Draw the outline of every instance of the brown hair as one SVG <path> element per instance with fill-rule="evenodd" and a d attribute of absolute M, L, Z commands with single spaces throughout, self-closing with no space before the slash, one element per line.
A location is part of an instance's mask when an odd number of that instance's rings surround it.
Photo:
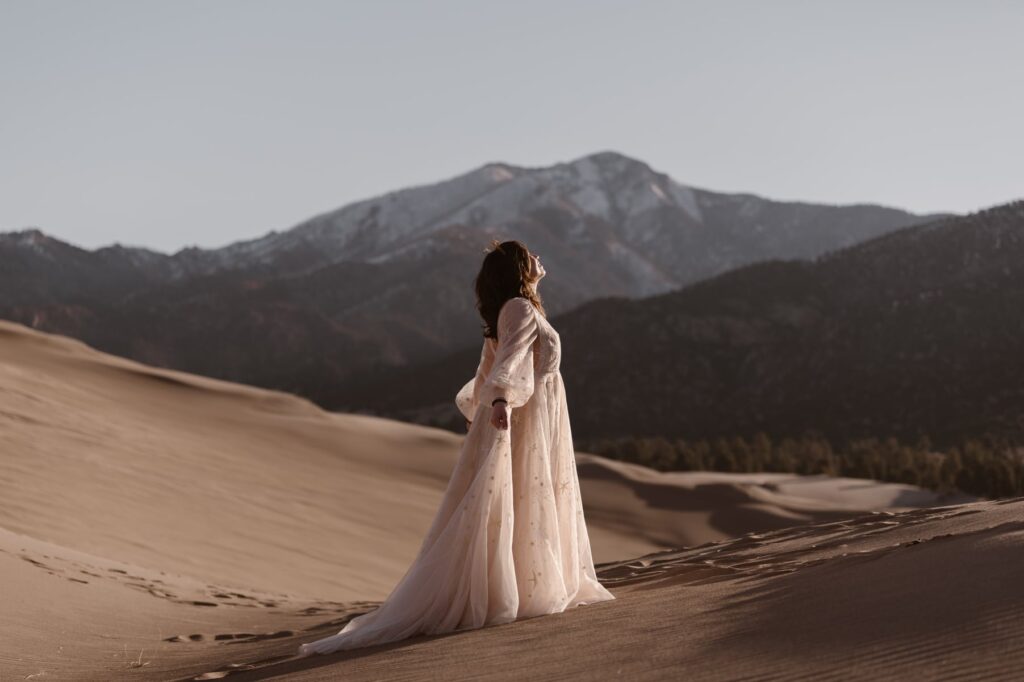
<path fill-rule="evenodd" d="M 515 240 L 501 242 L 494 238 L 486 252 L 480 271 L 475 280 L 476 304 L 483 321 L 483 336 L 497 339 L 497 319 L 502 306 L 509 299 L 519 296 L 529 299 L 542 315 L 546 316 L 541 299 L 529 277 L 531 266 L 531 254 L 525 245 Z"/>

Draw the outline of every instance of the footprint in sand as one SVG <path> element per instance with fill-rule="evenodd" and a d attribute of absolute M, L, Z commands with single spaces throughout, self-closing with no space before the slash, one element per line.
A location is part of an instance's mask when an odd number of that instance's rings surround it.
<path fill-rule="evenodd" d="M 235 642 L 230 642 L 233 643 L 240 642 L 245 643 L 283 638 L 295 636 L 295 632 L 291 630 L 284 630 L 271 633 L 249 635 L 247 638 L 243 635 L 238 635 L 234 637 Z"/>
<path fill-rule="evenodd" d="M 250 663 L 240 664 L 227 664 L 217 670 L 203 673 L 189 679 L 196 681 L 207 680 L 222 679 L 230 675 L 240 672 L 253 670 L 292 659 L 291 655 L 284 656 L 273 656 L 255 661 Z"/>
<path fill-rule="evenodd" d="M 57 569 L 48 565 L 29 556 L 29 555 L 22 554 L 18 556 L 23 559 L 23 560 L 36 566 L 44 569 L 54 574 L 62 569 Z"/>
<path fill-rule="evenodd" d="M 235 673 L 253 670 L 290 659 L 292 656 L 275 656 L 250 663 L 242 664 L 228 664 L 218 670 L 200 674 L 190 679 L 195 681 L 206 680 L 222 679 Z"/>
<path fill-rule="evenodd" d="M 221 641 L 231 643 L 248 643 L 273 639 L 277 639 L 295 636 L 295 632 L 291 630 L 283 630 L 269 633 L 220 633 L 212 636 L 213 641 Z M 199 633 L 188 635 L 177 635 L 165 638 L 161 641 L 180 643 L 205 641 L 207 636 Z"/>

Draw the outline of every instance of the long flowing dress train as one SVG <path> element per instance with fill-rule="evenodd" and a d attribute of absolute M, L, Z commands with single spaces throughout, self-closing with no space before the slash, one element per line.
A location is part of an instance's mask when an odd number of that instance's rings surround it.
<path fill-rule="evenodd" d="M 456 394 L 455 403 L 471 423 L 439 508 L 414 561 L 388 597 L 374 610 L 351 619 L 338 634 L 299 646 L 299 655 L 322 654 L 400 640 L 419 634 L 435 634 L 478 628 L 546 614 L 616 598 L 597 580 L 582 504 L 563 380 L 560 371 L 561 345 L 558 333 L 528 299 L 518 296 L 505 302 L 498 317 L 498 340 L 485 338 L 476 375 Z M 498 429 L 489 423 L 492 398 L 505 396 L 512 411 L 509 429 Z"/>

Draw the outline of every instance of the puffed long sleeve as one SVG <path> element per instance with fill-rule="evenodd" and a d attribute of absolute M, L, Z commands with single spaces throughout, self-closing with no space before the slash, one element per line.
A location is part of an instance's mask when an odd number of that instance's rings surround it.
<path fill-rule="evenodd" d="M 471 421 L 475 418 L 475 414 L 480 403 L 479 399 L 483 384 L 493 364 L 496 344 L 493 338 L 484 338 L 480 359 L 474 378 L 470 379 L 458 392 L 455 399 L 455 403 L 467 420 Z"/>
<path fill-rule="evenodd" d="M 480 404 L 490 405 L 495 397 L 505 397 L 510 408 L 522 407 L 534 392 L 534 360 L 533 345 L 538 335 L 537 310 L 527 298 L 516 297 L 504 302 L 498 318 L 498 337 L 494 360 L 478 395 Z"/>

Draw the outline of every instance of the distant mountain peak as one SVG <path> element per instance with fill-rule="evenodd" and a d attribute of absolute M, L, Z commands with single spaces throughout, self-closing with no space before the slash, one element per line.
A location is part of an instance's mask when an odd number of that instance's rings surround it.
<path fill-rule="evenodd" d="M 563 162 L 530 168 L 498 160 L 432 183 L 403 187 L 315 215 L 289 228 L 211 249 L 188 246 L 162 258 L 156 252 L 118 244 L 96 251 L 110 258 L 120 258 L 174 280 L 225 271 L 257 268 L 284 274 L 297 274 L 348 261 L 381 264 L 389 261 L 451 255 L 452 244 L 444 237 L 452 230 L 465 232 L 465 241 L 485 240 L 490 236 L 524 240 L 551 255 L 560 252 L 564 256 L 548 261 L 565 274 L 590 272 L 581 253 L 589 253 L 591 263 L 602 262 L 613 292 L 647 296 L 751 262 L 775 257 L 813 257 L 826 250 L 849 245 L 922 220 L 913 214 L 866 205 L 851 209 L 776 201 L 751 195 L 714 192 L 682 184 L 640 160 L 613 149 L 603 149 Z M 59 244 L 34 228 L 0 239 L 0 243 L 43 253 Z M 576 283 L 573 288 L 588 292 L 593 284 Z"/>
<path fill-rule="evenodd" d="M 21 230 L 0 233 L 0 244 L 5 244 L 16 248 L 34 252 L 52 258 L 52 251 L 58 249 L 76 248 L 46 234 L 35 226 Z"/>
<path fill-rule="evenodd" d="M 582 162 L 589 162 L 606 165 L 615 164 L 636 165 L 649 168 L 648 164 L 638 159 L 614 150 L 601 150 L 574 159 L 570 164 L 576 164 Z"/>
<path fill-rule="evenodd" d="M 49 239 L 50 237 L 37 227 L 30 227 L 24 229 L 5 232 L 0 233 L 0 237 L 14 241 L 18 241 L 27 243 L 33 241 Z"/>
<path fill-rule="evenodd" d="M 476 171 L 483 174 L 489 180 L 495 182 L 501 182 L 514 179 L 520 174 L 523 169 L 506 163 L 496 162 L 486 164 Z"/>

